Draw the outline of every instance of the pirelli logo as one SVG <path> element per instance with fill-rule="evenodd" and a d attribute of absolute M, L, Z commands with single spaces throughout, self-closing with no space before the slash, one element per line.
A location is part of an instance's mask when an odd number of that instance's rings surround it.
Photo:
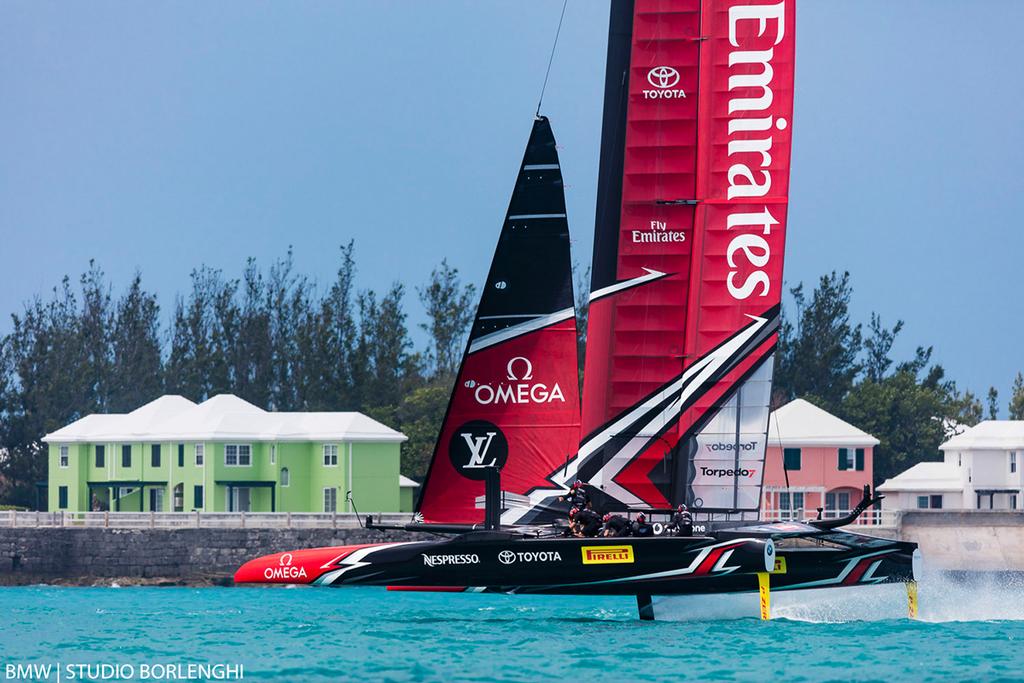
<path fill-rule="evenodd" d="M 620 546 L 581 546 L 583 564 L 611 564 L 634 563 L 634 555 L 632 546 L 628 545 Z"/>

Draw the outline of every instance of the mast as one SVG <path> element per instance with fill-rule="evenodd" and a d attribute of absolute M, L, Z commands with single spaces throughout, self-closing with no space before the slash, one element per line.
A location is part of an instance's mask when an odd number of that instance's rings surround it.
<path fill-rule="evenodd" d="M 501 488 L 514 498 L 549 484 L 546 477 L 575 451 L 579 437 L 578 363 L 569 235 L 561 172 L 554 138 L 548 118 L 538 116 L 533 127 L 455 383 L 417 508 L 428 521 L 472 524 L 483 521 L 482 500 L 488 466 L 501 468 Z"/>

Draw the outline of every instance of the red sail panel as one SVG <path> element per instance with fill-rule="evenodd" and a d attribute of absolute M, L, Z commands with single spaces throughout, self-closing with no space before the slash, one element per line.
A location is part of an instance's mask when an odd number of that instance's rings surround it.
<path fill-rule="evenodd" d="M 768 408 L 762 399 L 770 390 L 770 355 L 774 347 L 780 297 L 792 106 L 795 0 L 769 2 L 738 0 L 613 0 L 601 165 L 601 174 L 621 172 L 621 186 L 603 176 L 600 182 L 583 400 L 583 444 L 575 470 L 619 503 L 660 507 L 694 498 L 695 463 L 703 451 L 738 453 Z M 741 483 L 732 476 L 728 487 L 734 504 Z M 612 218 L 609 204 L 618 198 L 620 211 Z M 628 38 L 628 55 L 621 45 Z"/>
<path fill-rule="evenodd" d="M 695 199 L 700 0 L 685 0 L 671 3 L 643 1 L 635 3 L 629 61 L 621 208 L 619 213 L 615 281 L 626 282 L 657 271 L 668 277 L 592 301 L 589 315 L 583 410 L 583 433 L 590 433 L 680 373 L 684 359 L 681 329 L 685 327 L 694 207 L 686 202 Z"/>
<path fill-rule="evenodd" d="M 438 441 L 438 455 L 433 464 L 420 510 L 428 521 L 458 523 L 481 523 L 483 512 L 477 500 L 484 495 L 483 465 L 501 464 L 501 490 L 520 495 L 549 486 L 546 476 L 560 467 L 576 451 L 579 435 L 578 381 L 575 322 L 572 318 L 469 355 L 458 377 L 449 412 Z"/>

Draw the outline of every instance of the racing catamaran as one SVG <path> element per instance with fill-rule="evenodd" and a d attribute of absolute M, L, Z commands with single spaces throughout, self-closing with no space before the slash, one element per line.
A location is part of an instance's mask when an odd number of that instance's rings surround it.
<path fill-rule="evenodd" d="M 597 210 L 582 401 L 579 396 L 576 327 L 567 217 L 559 162 L 550 122 L 538 115 L 528 144 L 418 505 L 420 519 L 398 528 L 451 535 L 448 539 L 299 550 L 254 559 L 237 570 L 235 582 L 382 585 L 407 590 L 636 595 L 640 618 L 654 619 L 658 596 L 730 593 L 760 594 L 762 617 L 768 618 L 770 591 L 907 582 L 912 606 L 917 546 L 840 530 L 878 500 L 868 492 L 853 513 L 841 519 L 759 523 L 773 361 L 779 323 L 792 120 L 795 0 L 612 0 Z M 586 482 L 595 510 L 666 516 L 680 503 L 689 505 L 697 517 L 693 536 L 572 538 L 566 532 L 566 491 L 576 479 Z"/>

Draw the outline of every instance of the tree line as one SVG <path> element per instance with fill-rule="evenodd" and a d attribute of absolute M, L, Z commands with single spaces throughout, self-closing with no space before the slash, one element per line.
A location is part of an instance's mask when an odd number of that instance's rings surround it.
<path fill-rule="evenodd" d="M 357 288 L 354 246 L 342 246 L 332 281 L 323 284 L 296 272 L 291 251 L 263 269 L 251 258 L 238 279 L 206 266 L 193 270 L 188 293 L 177 297 L 167 316 L 138 273 L 117 297 L 101 268 L 92 262 L 75 284 L 66 276 L 47 298 L 37 297 L 12 316 L 12 330 L 0 340 L 0 503 L 31 504 L 35 483 L 47 480 L 47 457 L 41 437 L 88 414 L 127 412 L 168 392 L 199 402 L 219 393 L 232 393 L 265 409 L 283 411 L 362 411 L 410 437 L 402 449 L 402 473 L 420 478 L 426 471 L 476 305 L 476 287 L 461 280 L 457 270 L 443 261 L 412 294 L 398 281 L 383 292 Z M 957 386 L 932 359 L 932 347 L 919 347 L 913 358 L 895 361 L 890 354 L 904 323 L 887 326 L 874 314 L 866 327 L 851 320 L 849 306 L 853 291 L 848 273 L 824 275 L 809 296 L 800 284 L 791 290 L 794 306 L 786 308 L 776 360 L 774 404 L 801 396 L 879 438 L 874 470 L 878 482 L 934 455 L 953 424 L 973 425 L 986 414 L 995 418 L 998 398 L 993 388 L 983 400 Z M 423 311 L 424 342 L 416 349 L 409 325 L 407 303 L 414 296 Z M 1008 408 L 1011 419 L 1024 419 L 1024 375 L 1018 374 Z M 579 325 L 581 360 L 585 342 L 583 316 Z M 576 284 L 585 293 L 585 275 Z"/>
<path fill-rule="evenodd" d="M 166 326 L 158 297 L 144 287 L 139 273 L 116 298 L 102 270 L 93 262 L 75 285 L 66 276 L 47 299 L 38 296 L 12 317 L 12 331 L 0 340 L 0 502 L 32 504 L 35 484 L 47 479 L 47 459 L 42 437 L 88 414 L 128 412 L 168 392 L 199 402 L 220 393 L 232 393 L 265 409 L 280 411 L 361 411 L 405 433 L 410 439 L 402 448 L 402 471 L 416 476 L 425 472 L 476 305 L 475 287 L 462 282 L 456 269 L 443 261 L 414 293 L 426 314 L 424 348 L 414 348 L 406 309 L 409 292 L 398 281 L 383 293 L 356 287 L 354 246 L 351 242 L 340 249 L 337 272 L 325 286 L 295 271 L 291 250 L 264 270 L 249 258 L 240 278 L 227 278 L 222 271 L 204 266 L 192 271 L 190 291 L 175 300 Z"/>
<path fill-rule="evenodd" d="M 953 434 L 984 419 L 998 418 L 998 391 L 990 387 L 984 400 L 947 378 L 943 366 L 932 361 L 933 346 L 918 346 L 912 358 L 897 360 L 892 357 L 892 348 L 905 323 L 900 319 L 888 327 L 877 314 L 871 314 L 867 327 L 851 320 L 850 306 L 853 290 L 849 273 L 823 275 L 809 297 L 802 283 L 790 289 L 794 306 L 786 311 L 780 331 L 775 376 L 773 404 L 778 405 L 800 396 L 878 438 L 881 444 L 875 449 L 874 476 L 876 485 L 921 461 L 938 458 L 938 446 Z M 1009 420 L 1024 420 L 1024 374 L 1017 373 L 1008 407 Z"/>

